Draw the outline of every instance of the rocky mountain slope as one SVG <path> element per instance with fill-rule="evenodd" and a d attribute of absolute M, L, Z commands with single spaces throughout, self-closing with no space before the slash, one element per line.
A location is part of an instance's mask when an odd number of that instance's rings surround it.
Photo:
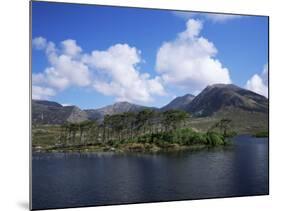
<path fill-rule="evenodd" d="M 84 121 L 88 119 L 88 116 L 86 112 L 75 106 L 63 106 L 60 104 L 55 102 L 42 100 L 32 100 L 32 123 L 35 124 L 62 124 L 66 122 L 75 122 L 75 123 Z"/>
<path fill-rule="evenodd" d="M 173 110 L 174 109 L 184 110 L 187 106 L 195 97 L 195 96 L 190 94 L 186 94 L 186 95 L 179 97 L 177 97 L 165 106 L 161 108 L 161 111 Z"/>
<path fill-rule="evenodd" d="M 107 106 L 97 109 L 86 109 L 85 111 L 88 115 L 89 119 L 101 121 L 104 117 L 106 115 L 110 115 L 122 113 L 127 112 L 138 112 L 147 108 L 156 109 L 156 108 L 147 107 L 134 104 L 126 102 L 118 102 L 111 105 Z"/>
<path fill-rule="evenodd" d="M 265 97 L 248 90 L 239 87 L 232 84 L 215 84 L 205 88 L 202 92 L 193 99 L 185 108 L 185 110 L 191 113 L 196 116 L 210 116 L 217 112 L 220 112 L 224 110 L 228 110 L 232 108 L 240 109 L 244 111 L 255 112 L 268 113 L 268 99 Z"/>

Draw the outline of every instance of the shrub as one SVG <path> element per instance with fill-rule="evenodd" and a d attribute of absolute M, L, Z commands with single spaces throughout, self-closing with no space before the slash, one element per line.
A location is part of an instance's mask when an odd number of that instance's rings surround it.
<path fill-rule="evenodd" d="M 191 138 L 191 142 L 194 144 L 207 144 L 207 138 L 205 134 L 197 133 L 195 133 Z"/>
<path fill-rule="evenodd" d="M 258 137 L 268 137 L 269 135 L 268 131 L 261 131 L 259 132 L 258 132 L 253 136 Z"/>
<path fill-rule="evenodd" d="M 214 146 L 219 145 L 223 145 L 225 143 L 223 135 L 220 134 L 215 132 L 208 132 L 207 135 L 207 144 L 210 145 Z"/>

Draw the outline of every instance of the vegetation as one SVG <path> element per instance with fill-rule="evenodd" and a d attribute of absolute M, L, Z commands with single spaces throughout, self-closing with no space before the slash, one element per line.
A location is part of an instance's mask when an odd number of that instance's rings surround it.
<path fill-rule="evenodd" d="M 177 110 L 171 110 L 163 112 L 159 112 L 151 109 L 146 109 L 137 113 L 129 112 L 111 115 L 106 115 L 102 123 L 98 123 L 94 121 L 85 121 L 81 123 L 69 123 L 55 126 L 33 127 L 33 147 L 38 150 L 59 151 L 95 151 L 99 150 L 136 151 L 152 151 L 167 150 L 182 149 L 194 147 L 225 145 L 229 136 L 233 134 L 230 130 L 230 125 L 231 121 L 227 119 L 223 119 L 216 123 L 206 132 L 199 132 L 187 126 L 189 114 L 183 111 Z"/>
<path fill-rule="evenodd" d="M 259 131 L 261 132 L 258 132 L 253 136 L 258 137 L 269 137 L 269 135 L 268 131 Z"/>

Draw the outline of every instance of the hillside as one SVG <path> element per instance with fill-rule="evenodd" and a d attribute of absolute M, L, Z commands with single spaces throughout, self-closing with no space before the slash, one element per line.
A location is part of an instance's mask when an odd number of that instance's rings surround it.
<path fill-rule="evenodd" d="M 32 100 L 32 123 L 35 124 L 62 124 L 66 122 L 71 122 L 75 123 L 84 121 L 88 119 L 87 113 L 84 111 L 75 106 L 62 106 L 61 104 L 54 102 L 50 101 L 36 100 Z"/>
<path fill-rule="evenodd" d="M 195 98 L 195 96 L 190 94 L 186 94 L 186 95 L 179 97 L 177 97 L 169 103 L 163 107 L 162 106 L 161 111 L 174 110 L 178 109 L 179 110 L 185 110 L 185 109 L 190 102 Z"/>
<path fill-rule="evenodd" d="M 111 105 L 110 105 L 97 109 L 87 109 L 84 111 L 88 114 L 89 118 L 90 119 L 95 120 L 102 121 L 105 115 L 110 115 L 122 113 L 127 112 L 138 112 L 147 108 L 156 109 L 156 108 L 147 107 L 134 104 L 127 102 L 118 102 Z"/>
<path fill-rule="evenodd" d="M 224 110 L 228 110 L 232 108 L 240 109 L 244 111 L 255 112 L 268 113 L 268 99 L 260 95 L 248 90 L 239 87 L 231 84 L 216 84 L 207 87 L 188 104 L 185 108 L 185 110 L 191 113 L 195 116 L 211 116 L 217 112 L 221 112 Z"/>

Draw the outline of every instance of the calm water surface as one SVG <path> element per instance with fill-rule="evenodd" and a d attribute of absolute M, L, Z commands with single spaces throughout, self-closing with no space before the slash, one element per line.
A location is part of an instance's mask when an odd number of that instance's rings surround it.
<path fill-rule="evenodd" d="M 151 154 L 134 154 L 100 153 L 83 154 L 73 153 L 49 153 L 33 154 L 32 163 L 33 167 L 32 204 L 33 209 L 53 208 L 83 206 L 128 203 L 177 200 L 235 196 L 268 194 L 268 138 L 254 138 L 247 136 L 237 136 L 232 147 L 216 148 L 192 151 Z"/>

